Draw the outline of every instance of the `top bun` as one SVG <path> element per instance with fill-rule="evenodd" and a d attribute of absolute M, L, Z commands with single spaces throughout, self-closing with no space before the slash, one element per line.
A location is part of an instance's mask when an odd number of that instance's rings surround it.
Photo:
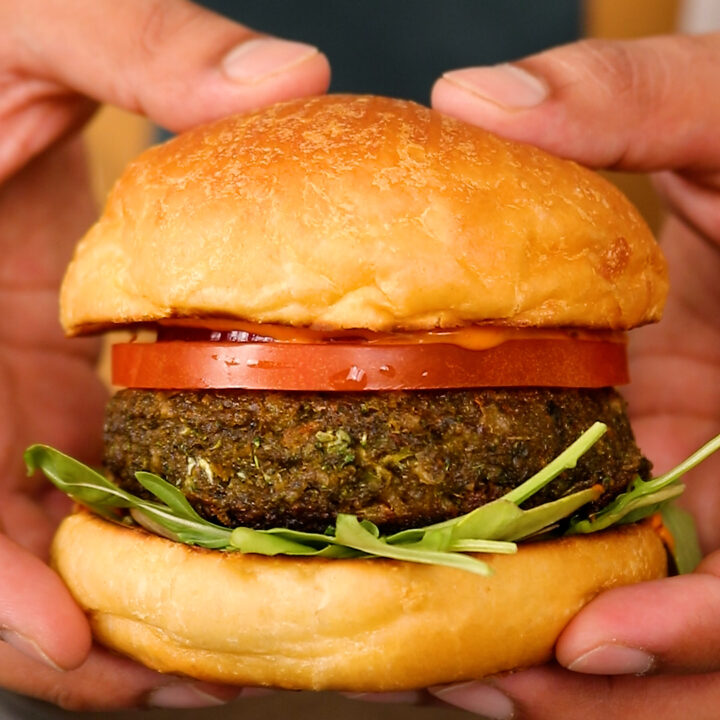
<path fill-rule="evenodd" d="M 533 147 L 504 140 L 485 131 L 410 102 L 370 96 L 325 96 L 287 102 L 247 115 L 229 117 L 185 133 L 142 154 L 124 173 L 110 195 L 103 215 L 78 246 L 61 291 L 61 320 L 70 335 L 115 324 L 175 317 L 223 317 L 324 328 L 422 329 L 488 322 L 502 325 L 623 329 L 659 319 L 667 287 L 665 262 L 646 224 L 625 197 L 609 182 L 572 162 L 555 158 Z"/>

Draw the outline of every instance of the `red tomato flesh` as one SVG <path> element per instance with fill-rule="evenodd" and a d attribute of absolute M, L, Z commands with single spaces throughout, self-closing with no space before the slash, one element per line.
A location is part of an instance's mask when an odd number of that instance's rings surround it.
<path fill-rule="evenodd" d="M 147 343 L 136 342 L 117 344 L 112 349 L 112 383 L 125 387 L 155 389 L 230 389 L 308 391 L 378 391 L 486 387 L 600 387 L 624 384 L 629 381 L 625 342 L 579 339 L 569 337 L 560 339 L 545 338 L 509 340 L 482 350 L 472 350 L 452 344 L 381 344 L 323 343 L 166 341 Z"/>

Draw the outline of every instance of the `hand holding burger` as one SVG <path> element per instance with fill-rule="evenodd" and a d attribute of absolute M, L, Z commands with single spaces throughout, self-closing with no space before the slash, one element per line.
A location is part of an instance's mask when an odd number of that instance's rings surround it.
<path fill-rule="evenodd" d="M 718 33 L 707 36 L 654 38 L 629 43 L 589 42 L 567 46 L 525 59 L 511 68 L 474 68 L 450 74 L 435 87 L 434 103 L 437 108 L 511 138 L 536 144 L 590 166 L 654 172 L 654 178 L 671 211 L 660 240 L 670 268 L 671 291 L 662 323 L 635 331 L 630 344 L 633 380 L 626 393 L 638 441 L 660 472 L 678 461 L 691 447 L 720 431 L 719 301 L 716 288 L 720 267 L 719 187 L 720 153 L 716 130 L 720 111 L 716 65 L 720 49 Z M 557 660 L 575 673 L 553 666 L 495 679 L 491 685 L 469 685 L 441 690 L 442 699 L 487 716 L 558 720 L 576 717 L 580 706 L 584 717 L 715 718 L 720 694 L 718 655 L 718 488 L 719 461 L 717 456 L 690 474 L 682 503 L 695 514 L 705 558 L 695 574 L 605 593 L 581 612 L 561 636 L 557 649 Z M 651 677 L 632 677 L 642 671 Z"/>
<path fill-rule="evenodd" d="M 9 148 L 24 148 L 24 154 L 8 154 L 10 159 L 3 173 L 8 176 L 35 154 L 72 126 L 80 122 L 89 107 L 84 102 L 70 103 L 64 101 L 76 97 L 68 88 L 77 87 L 95 97 L 133 106 L 137 97 L 140 105 L 150 109 L 153 116 L 162 123 L 179 130 L 185 122 L 189 124 L 201 118 L 189 118 L 185 107 L 173 110 L 173 94 L 161 92 L 162 80 L 168 75 L 159 67 L 157 74 L 150 77 L 158 77 L 158 92 L 141 97 L 143 90 L 148 87 L 147 75 L 143 77 L 142 83 L 130 79 L 127 84 L 119 87 L 113 83 L 105 83 L 97 77 L 94 85 L 90 86 L 87 78 L 89 69 L 97 71 L 103 67 L 102 63 L 81 63 L 82 67 L 68 66 L 70 60 L 61 52 L 55 53 L 50 61 L 34 56 L 28 50 L 34 43 L 19 43 L 16 49 L 28 67 L 45 79 L 52 78 L 62 88 L 68 91 L 68 95 L 60 94 L 58 103 L 50 102 L 47 107 L 55 107 L 59 112 L 52 116 L 53 122 L 43 126 L 48 130 L 47 134 L 37 134 L 32 143 L 8 143 Z M 62 683 L 58 681 L 54 670 L 40 671 L 37 665 L 24 665 L 19 654 L 11 648 L 4 648 L 3 652 L 7 654 L 7 661 L 3 666 L 3 672 L 11 674 L 3 676 L 2 683 L 20 690 L 59 701 L 68 706 L 79 707 L 96 706 L 101 703 L 108 707 L 133 703 L 153 689 L 167 684 L 167 679 L 158 677 L 131 664 L 104 655 L 99 651 L 93 651 L 82 672 L 64 674 Z M 26 595 L 14 596 L 10 607 L 17 611 L 14 619 L 19 627 L 31 629 L 42 654 L 48 655 L 54 663 L 69 667 L 82 660 L 87 649 L 87 636 L 82 629 L 84 621 L 80 615 L 75 614 L 76 623 L 68 622 L 73 616 L 72 605 L 61 588 L 43 566 L 30 563 L 17 547 L 10 545 L 4 558 L 20 560 L 15 566 L 21 569 L 22 577 L 27 579 L 31 568 L 37 568 L 38 572 L 33 574 L 36 587 L 42 584 L 41 576 L 49 579 L 45 586 L 47 593 L 39 593 L 39 607 Z M 42 514 L 37 512 L 39 498 L 34 492 L 30 497 L 24 489 L 22 493 L 10 492 L 3 506 L 6 511 L 3 516 L 8 536 L 15 537 L 27 546 L 37 547 L 41 551 L 49 530 L 49 524 L 42 520 Z M 42 433 L 43 438 L 56 442 L 67 449 L 87 447 L 87 441 L 95 422 L 88 422 L 84 428 L 76 418 L 72 425 L 66 421 L 69 414 L 87 417 L 98 417 L 100 393 L 90 396 L 87 390 L 84 395 L 78 391 L 75 397 L 90 401 L 81 413 L 68 413 L 67 408 L 61 409 L 57 416 L 63 418 L 63 422 L 53 425 L 70 430 L 72 426 L 78 429 L 75 443 L 49 433 Z M 238 85 L 230 84 L 230 105 L 225 105 L 227 87 L 214 98 L 192 105 L 203 112 L 208 111 L 207 118 L 227 111 L 247 107 L 246 102 L 253 104 L 254 93 L 244 86 L 240 75 Z M 9 189 L 14 189 L 16 194 L 8 193 L 2 198 L 12 200 L 11 205 L 18 208 L 18 198 L 32 198 L 32 192 L 42 191 L 44 186 L 38 184 L 38 178 L 46 178 L 52 155 L 47 155 L 47 162 L 38 162 L 21 177 L 5 186 Z M 48 377 L 51 366 L 45 353 L 52 334 L 45 331 L 38 332 L 36 327 L 29 322 L 19 322 L 13 327 L 14 331 L 21 328 L 32 338 L 27 347 L 32 347 L 39 337 L 43 338 L 41 363 L 34 377 Z M 125 20 L 129 25 L 142 16 L 129 12 L 116 18 L 114 23 L 108 23 L 108 10 L 103 15 L 103 24 L 82 32 L 78 40 L 78 47 L 88 47 L 87 41 L 102 37 L 101 28 L 111 25 L 115 31 Z M 309 71 L 305 77 L 312 78 L 310 85 L 317 81 L 326 68 L 322 57 L 317 55 L 310 59 L 309 65 L 291 65 L 290 72 L 302 73 L 305 68 Z M 38 365 L 23 361 L 22 371 L 12 383 L 8 382 L 5 387 L 14 387 L 18 396 L 30 397 L 27 386 L 16 382 Z M 80 374 L 87 376 L 78 382 L 72 373 L 65 375 L 64 388 L 81 387 L 92 387 L 90 376 L 90 362 Z M 283 85 L 283 74 L 267 75 L 270 82 L 278 81 L 276 98 L 282 96 L 289 84 Z M 26 28 L 29 33 L 31 22 L 19 23 L 20 18 L 5 19 L 2 27 Z M 203 15 L 188 13 L 181 18 L 175 15 L 178 22 L 176 26 L 194 27 L 189 21 L 192 17 L 199 20 Z M 41 246 L 31 257 L 48 257 L 48 247 L 61 247 L 53 240 Z M 92 61 L 114 51 L 112 42 L 102 43 Z M 21 433 L 11 446 L 21 445 L 24 439 L 37 439 L 37 432 L 31 426 L 31 432 Z M 77 237 L 79 229 L 56 226 L 62 238 Z M 97 683 L 97 676 L 108 670 L 113 674 L 113 682 L 108 686 Z M 47 404 L 37 403 L 38 412 L 36 416 L 28 416 L 32 423 L 32 418 L 49 417 Z M 61 155 L 59 150 L 55 157 L 59 164 L 58 171 L 67 168 L 67 155 Z M 214 50 L 218 47 L 208 21 L 203 36 L 212 40 Z M 34 292 L 27 297 L 30 301 L 27 307 L 37 307 L 37 300 L 43 293 Z M 60 261 L 48 276 L 49 284 L 56 280 Z M 47 618 L 51 627 L 33 623 L 32 618 Z M 13 470 L 8 476 L 19 479 L 11 488 L 20 487 L 20 473 Z M 17 646 L 22 647 L 25 652 L 31 652 L 34 644 L 17 642 Z M 112 38 L 135 37 L 135 33 L 114 33 Z M 62 210 L 68 210 L 68 203 L 62 203 L 54 217 L 62 217 Z M 26 320 L 36 316 L 23 313 L 22 306 L 16 317 Z M 191 87 L 199 92 L 209 86 L 203 81 Z M 90 356 L 90 346 L 83 346 L 79 340 L 74 340 L 72 346 L 61 346 L 78 348 L 87 347 Z M 38 108 L 36 103 L 21 103 L 21 108 Z M 21 529 L 27 530 L 38 529 L 42 533 L 25 533 L 21 539 Z M 56 514 L 54 502 L 45 508 L 52 514 Z M 120 93 L 117 97 L 109 92 L 108 87 L 117 88 Z M 181 74 L 185 80 L 193 77 L 193 72 L 185 72 Z M 119 91 L 137 86 L 137 95 L 132 91 L 125 93 Z M 193 47 L 202 49 L 193 33 Z M 26 409 L 35 404 L 22 402 L 19 406 Z M 38 46 L 52 49 L 52 43 L 42 43 Z M 22 8 L 27 8 L 31 18 L 31 4 L 25 3 Z M 206 61 L 201 57 L 197 65 L 205 67 Z M 73 657 L 65 657 L 58 649 L 63 649 Z M 162 34 L 151 34 L 150 39 L 157 40 Z M 189 6 L 177 4 L 173 5 L 189 11 Z M 24 250 L 31 250 L 33 246 L 22 244 Z M 28 126 L 26 122 L 16 125 L 21 129 Z M 34 208 L 44 204 L 30 201 Z M 28 520 L 22 523 L 16 522 L 23 516 Z M 72 367 L 74 362 L 70 356 L 67 364 Z M 7 562 L 3 566 L 10 569 L 13 563 Z M 163 23 L 159 23 L 148 27 L 162 27 Z M 78 361 L 75 365 L 79 372 L 81 363 Z M 11 214 L 4 213 L 5 218 L 13 218 Z M 133 54 L 119 53 L 126 58 Z M 218 77 L 210 72 L 209 79 Z M 4 235 L 11 240 L 15 235 Z M 165 48 L 172 48 L 174 44 L 170 43 Z M 32 594 L 31 598 L 38 599 L 38 595 Z M 264 96 L 258 102 L 269 99 Z M 172 64 L 177 69 L 178 61 Z M 217 107 L 214 100 L 223 106 Z M 267 89 L 268 85 L 264 85 L 261 90 Z M 128 71 L 132 77 L 132 67 Z M 18 309 L 13 304 L 14 312 Z M 6 138 L 13 136 L 7 133 Z M 72 356 L 77 356 L 69 350 Z"/>

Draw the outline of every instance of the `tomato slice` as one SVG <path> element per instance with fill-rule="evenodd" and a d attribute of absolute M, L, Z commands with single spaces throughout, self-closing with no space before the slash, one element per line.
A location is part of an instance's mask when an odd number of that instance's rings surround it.
<path fill-rule="evenodd" d="M 375 345 L 332 343 L 305 344 L 274 342 L 204 342 L 173 340 L 150 343 L 131 342 L 113 345 L 112 353 L 112 382 L 118 386 L 154 389 L 206 389 L 211 388 L 301 391 L 378 391 L 450 388 L 535 386 L 554 387 L 600 387 L 624 384 L 629 381 L 625 343 L 596 340 L 568 339 L 535 339 L 509 340 L 484 350 L 473 350 L 450 344 Z"/>

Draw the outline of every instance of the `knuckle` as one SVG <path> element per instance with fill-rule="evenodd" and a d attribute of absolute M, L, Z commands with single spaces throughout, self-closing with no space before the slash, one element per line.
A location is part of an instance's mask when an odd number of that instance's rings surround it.
<path fill-rule="evenodd" d="M 586 115 L 605 113 L 614 108 L 616 133 L 606 136 L 602 164 L 610 168 L 634 165 L 647 156 L 652 134 L 639 131 L 649 121 L 676 104 L 678 77 L 678 48 L 673 39 L 652 38 L 629 41 L 611 41 L 599 39 L 588 39 L 561 48 L 553 58 L 553 73 L 557 81 L 557 93 L 559 101 Z M 633 133 L 624 131 L 632 127 Z"/>
<path fill-rule="evenodd" d="M 163 53 L 175 40 L 178 36 L 187 34 L 206 12 L 200 7 L 190 3 L 180 2 L 167 2 L 167 0 L 148 0 L 143 6 L 143 15 L 139 22 L 139 31 L 137 35 L 138 49 L 145 60 L 152 60 Z"/>
<path fill-rule="evenodd" d="M 636 108 L 641 108 L 646 112 L 661 108 L 678 94 L 678 78 L 686 78 L 691 69 L 689 65 L 696 54 L 694 45 L 691 40 L 688 48 L 688 38 L 675 37 L 664 39 L 643 39 L 632 41 L 585 40 L 577 45 L 583 56 L 582 67 L 592 81 L 605 90 L 606 94 L 618 103 L 629 102 Z"/>
<path fill-rule="evenodd" d="M 120 98 L 123 106 L 135 112 L 147 115 L 152 102 L 147 89 L 152 87 L 155 94 L 167 90 L 173 76 L 168 70 L 173 68 L 173 55 L 182 44 L 179 39 L 186 37 L 188 33 L 197 35 L 192 28 L 208 13 L 202 7 L 180 0 L 176 2 L 172 0 L 148 0 L 140 5 L 142 13 L 134 19 L 133 50 L 130 54 L 131 60 L 125 72 L 117 76 L 112 89 L 113 97 Z M 176 90 L 171 85 L 169 92 Z"/>
<path fill-rule="evenodd" d="M 637 61 L 637 56 L 626 43 L 590 39 L 582 41 L 578 45 L 577 50 L 583 61 L 577 64 L 582 73 L 605 90 L 607 94 L 614 97 L 625 96 L 634 92 L 641 86 L 639 74 L 640 68 Z"/>
<path fill-rule="evenodd" d="M 99 700 L 94 696 L 90 687 L 85 690 L 79 689 L 73 684 L 58 683 L 51 690 L 46 698 L 47 701 L 68 712 L 75 713 L 94 711 L 99 711 L 107 709 L 105 702 Z"/>
<path fill-rule="evenodd" d="M 56 684 L 48 694 L 48 700 L 62 709 L 73 712 L 78 712 L 87 709 L 87 704 L 83 698 L 75 691 L 74 687 L 63 684 Z"/>

